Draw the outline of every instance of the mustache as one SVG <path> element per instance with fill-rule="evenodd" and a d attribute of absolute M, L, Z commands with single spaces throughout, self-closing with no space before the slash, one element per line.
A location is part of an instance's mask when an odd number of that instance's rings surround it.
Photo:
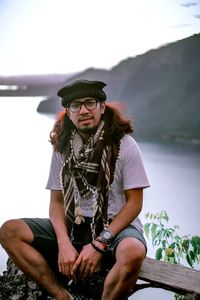
<path fill-rule="evenodd" d="M 90 119 L 93 119 L 93 117 L 88 115 L 86 116 L 80 116 L 78 119 L 79 122 L 82 121 Z"/>

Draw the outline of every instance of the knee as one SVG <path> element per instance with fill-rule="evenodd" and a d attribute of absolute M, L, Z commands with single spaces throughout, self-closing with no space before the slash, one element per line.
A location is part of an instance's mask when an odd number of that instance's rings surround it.
<path fill-rule="evenodd" d="M 146 251 L 146 250 L 143 244 L 139 241 L 135 241 L 132 243 L 133 242 L 128 243 L 124 243 L 121 248 L 120 248 L 118 253 L 118 257 L 125 269 L 126 269 L 127 273 L 131 273 L 136 271 L 139 270 L 145 257 Z"/>
<path fill-rule="evenodd" d="M 129 253 L 129 255 L 127 255 L 125 259 L 124 264 L 126 267 L 128 273 L 132 273 L 130 272 L 135 271 L 139 269 L 140 269 L 141 266 L 145 256 L 144 255 L 143 250 L 142 252 L 140 251 L 136 251 L 132 253 Z"/>
<path fill-rule="evenodd" d="M 7 245 L 12 241 L 18 237 L 19 231 L 18 220 L 16 220 L 12 219 L 14 220 L 9 220 L 4 223 L 0 228 L 0 242 L 3 247 L 6 248 Z"/>

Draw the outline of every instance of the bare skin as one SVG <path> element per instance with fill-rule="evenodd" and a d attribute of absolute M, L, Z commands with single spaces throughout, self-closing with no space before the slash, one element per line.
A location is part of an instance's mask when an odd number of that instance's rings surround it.
<path fill-rule="evenodd" d="M 33 235 L 31 231 L 27 225 L 23 220 L 11 220 L 4 223 L 0 230 L 0 240 L 2 245 L 5 249 L 10 257 L 14 262 L 24 273 L 28 275 L 36 282 L 41 286 L 51 295 L 57 300 L 68 300 L 72 299 L 65 289 L 58 283 L 56 279 L 54 274 L 50 268 L 44 257 L 29 244 L 33 239 Z"/>
<path fill-rule="evenodd" d="M 127 299 L 127 292 L 130 292 L 137 280 L 140 269 L 145 256 L 146 251 L 144 245 L 139 241 L 133 238 L 127 238 L 121 241 L 117 248 L 116 255 L 116 262 L 115 264 L 108 274 L 105 281 L 104 286 L 103 294 L 101 300 L 118 300 Z"/>

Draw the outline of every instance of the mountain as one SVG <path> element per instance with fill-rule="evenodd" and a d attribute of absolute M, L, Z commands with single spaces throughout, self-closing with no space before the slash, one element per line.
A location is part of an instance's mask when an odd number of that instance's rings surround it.
<path fill-rule="evenodd" d="M 195 142 L 200 142 L 200 33 L 190 37 L 161 47 L 157 49 L 151 50 L 141 55 L 121 61 L 120 63 L 110 70 L 92 69 L 88 69 L 74 76 L 65 82 L 65 84 L 77 79 L 104 80 L 107 84 L 106 90 L 108 97 L 108 101 L 114 100 L 124 103 L 129 116 L 133 118 L 136 136 L 145 139 L 164 139 L 187 140 Z M 62 109 L 58 97 L 55 96 L 48 100 L 40 103 L 38 111 L 44 113 L 56 113 Z"/>
<path fill-rule="evenodd" d="M 56 115 L 62 108 L 60 104 L 60 100 L 56 95 L 61 86 L 78 79 L 102 80 L 108 84 L 105 89 L 108 101 L 118 101 L 124 104 L 129 116 L 133 119 L 135 131 L 134 135 L 138 138 L 145 139 L 166 139 L 190 141 L 200 143 L 200 38 L 200 34 L 196 34 L 188 38 L 171 43 L 137 56 L 128 58 L 122 61 L 110 70 L 98 69 L 90 68 L 80 73 L 67 75 L 58 82 L 54 82 L 45 86 L 38 82 L 40 87 L 40 91 L 46 87 L 47 100 L 41 101 L 37 109 L 39 113 L 50 114 Z"/>

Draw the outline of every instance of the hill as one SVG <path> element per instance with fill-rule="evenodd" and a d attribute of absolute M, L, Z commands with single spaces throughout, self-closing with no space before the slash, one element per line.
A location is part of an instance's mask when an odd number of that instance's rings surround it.
<path fill-rule="evenodd" d="M 200 138 L 200 117 L 199 113 L 200 107 L 200 34 L 187 38 L 147 52 L 132 58 L 128 58 L 110 70 L 89 69 L 72 77 L 65 83 L 78 79 L 104 80 L 107 84 L 106 91 L 108 96 L 108 100 L 115 100 L 124 103 L 127 107 L 127 111 L 134 121 L 135 129 L 135 135 L 144 139 L 163 139 L 187 140 L 195 142 L 199 142 Z M 56 113 L 62 109 L 57 97 L 52 97 L 50 100 L 41 102 L 37 110 L 43 113 Z"/>

